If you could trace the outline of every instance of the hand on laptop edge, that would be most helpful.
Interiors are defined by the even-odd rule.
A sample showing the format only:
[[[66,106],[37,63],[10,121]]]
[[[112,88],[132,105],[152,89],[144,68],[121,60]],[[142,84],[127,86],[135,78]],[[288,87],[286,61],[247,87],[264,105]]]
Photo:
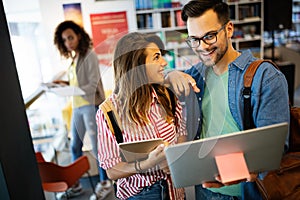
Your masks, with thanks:
[[[215,177],[216,181],[214,182],[208,182],[202,183],[202,187],[205,188],[219,188],[225,186],[227,186],[240,183],[241,182],[253,182],[257,179],[258,173],[250,173],[250,177],[246,179],[238,180],[230,182],[224,183],[223,184],[219,175]]]

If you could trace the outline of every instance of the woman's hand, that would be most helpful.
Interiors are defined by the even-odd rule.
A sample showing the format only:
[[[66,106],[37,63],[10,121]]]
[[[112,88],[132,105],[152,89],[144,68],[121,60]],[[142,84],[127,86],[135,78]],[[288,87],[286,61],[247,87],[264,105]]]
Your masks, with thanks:
[[[164,173],[169,174],[170,174],[170,170],[168,166],[167,160],[164,160],[158,164],[160,170],[161,169]]]
[[[175,93],[179,96],[183,94],[187,95],[185,96],[189,95],[190,91],[190,84],[196,93],[200,92],[200,90],[196,85],[196,81],[189,75],[183,72],[175,70],[168,73],[165,79],[165,83],[168,87],[169,86],[171,85],[174,90]]]
[[[165,156],[164,150],[165,146],[165,144],[161,144],[157,146],[154,150],[149,153],[147,160],[143,161],[144,162],[145,162],[144,166],[147,168],[142,168],[144,169],[142,170],[152,168],[154,167],[166,159]]]
[[[69,84],[69,82],[68,81],[60,80],[56,80],[52,81],[53,83],[58,84],[62,86],[70,85]]]
[[[142,173],[140,172],[146,171],[151,168],[153,168],[159,163],[165,160],[164,147],[166,146],[163,144],[159,144],[154,150],[150,152],[147,159],[145,160],[133,162],[127,163],[129,162],[120,162],[111,168],[107,169],[106,171],[109,178],[113,180],[117,180],[116,179],[128,177],[137,173]]]
[[[167,161],[165,155],[164,148],[169,145],[166,141],[165,143],[160,145],[153,151],[149,154],[148,159],[150,158],[151,160],[154,159],[154,162],[150,161],[153,163],[155,162],[155,165],[151,167],[159,166],[157,167],[162,170],[164,173],[169,174],[170,174],[170,172]]]
[[[258,174],[256,173],[250,173],[250,176],[246,179],[239,180],[225,183],[223,183],[220,177],[220,176],[215,177],[216,181],[214,182],[206,182],[202,184],[202,187],[205,188],[219,188],[225,186],[233,185],[234,184],[238,184],[238,183],[246,181],[247,182],[254,182],[257,178]]]

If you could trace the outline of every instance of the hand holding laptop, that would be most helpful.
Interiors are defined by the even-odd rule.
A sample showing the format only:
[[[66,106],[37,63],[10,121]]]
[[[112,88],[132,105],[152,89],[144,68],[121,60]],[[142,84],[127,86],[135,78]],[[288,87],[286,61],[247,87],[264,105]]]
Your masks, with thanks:
[[[224,183],[222,181],[220,175],[219,175],[215,177],[216,181],[214,182],[208,182],[202,183],[202,187],[205,188],[220,188],[220,187],[232,185],[237,184],[241,182],[247,181],[248,182],[254,182],[257,178],[258,174],[256,173],[250,173],[250,177],[246,179],[243,179],[230,182]]]
[[[256,176],[253,172],[257,173],[277,169],[279,168],[281,159],[283,153],[284,147],[288,132],[288,123],[285,122],[257,128],[224,135],[193,141],[183,143],[169,146],[164,149],[171,173],[172,180],[177,188],[201,184],[205,187],[219,187],[225,185],[229,185],[234,183],[243,181],[254,181]],[[242,161],[243,159],[247,168],[247,173],[231,173],[237,171],[236,166],[239,170],[243,165]],[[186,169],[186,173],[182,173],[182,169]],[[227,164],[229,164],[230,173],[229,174]],[[217,177],[219,174],[222,179]],[[244,156],[241,160],[241,154]]]

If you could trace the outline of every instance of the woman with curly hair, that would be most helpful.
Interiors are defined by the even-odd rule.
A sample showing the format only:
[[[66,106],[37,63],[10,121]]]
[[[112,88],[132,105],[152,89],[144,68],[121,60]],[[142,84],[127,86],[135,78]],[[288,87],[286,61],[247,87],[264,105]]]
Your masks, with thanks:
[[[72,61],[68,69],[68,81],[64,81],[65,84],[78,87],[84,91],[85,95],[72,96],[72,103],[71,136],[71,146],[72,162],[79,158],[82,154],[83,141],[85,134],[89,135],[94,156],[97,156],[97,135],[96,137],[97,127],[95,117],[96,110],[95,99],[95,93],[98,84],[102,85],[99,68],[99,62],[96,54],[92,48],[92,42],[89,36],[84,29],[73,21],[65,21],[57,25],[54,36],[54,42],[62,57],[73,60]],[[106,172],[99,167],[100,182],[96,187],[95,195],[94,193],[90,199],[103,199],[111,190],[111,184],[107,177]],[[82,189],[79,184],[68,190],[68,196],[75,196],[80,194]],[[63,83],[59,80],[56,80],[55,83]],[[103,87],[101,93],[104,94]]]

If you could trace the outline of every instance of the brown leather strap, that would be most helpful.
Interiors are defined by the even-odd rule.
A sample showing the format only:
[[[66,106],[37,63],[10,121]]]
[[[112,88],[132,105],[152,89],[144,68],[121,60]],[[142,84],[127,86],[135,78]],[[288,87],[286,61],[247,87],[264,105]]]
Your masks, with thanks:
[[[115,121],[117,126],[120,128],[120,129],[122,133],[123,129],[121,121],[117,111],[115,107],[112,103],[108,97],[104,102],[99,105],[99,107],[103,112],[107,123],[112,133],[115,134],[115,130],[116,131],[112,120],[114,120]],[[115,118],[111,119],[111,117],[109,115],[109,113],[113,113],[113,117]]]
[[[261,60],[256,60],[250,64],[244,76],[244,87],[251,87],[251,86],[253,79],[254,76],[258,67],[259,67],[262,62],[268,62],[270,63],[277,68],[278,68],[276,64],[270,60],[266,60],[260,59]]]
[[[259,67],[262,62],[268,62],[270,63],[277,68],[278,68],[276,64],[269,60],[256,60],[250,64],[245,73],[244,78],[244,87],[243,91],[244,103],[244,117],[243,121],[244,129],[245,130],[252,128],[256,127],[255,126],[252,116],[251,97],[251,86],[253,79],[254,76],[258,67]]]

